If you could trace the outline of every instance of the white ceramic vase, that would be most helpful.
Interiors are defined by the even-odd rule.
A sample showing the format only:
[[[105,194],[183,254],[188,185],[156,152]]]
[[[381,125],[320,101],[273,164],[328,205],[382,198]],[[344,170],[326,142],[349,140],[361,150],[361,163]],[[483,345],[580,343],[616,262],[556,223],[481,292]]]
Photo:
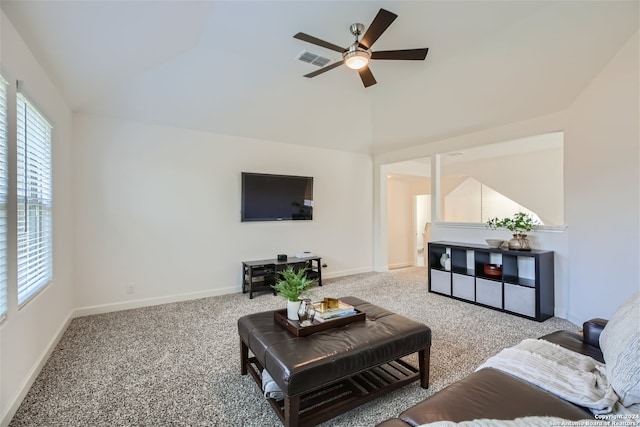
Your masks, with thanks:
[[[446,271],[450,271],[451,265],[451,260],[449,254],[445,253],[441,256],[441,257],[440,261],[441,265]]]
[[[287,300],[287,318],[290,320],[299,320],[298,315],[297,313],[301,303],[301,301],[291,301]]]

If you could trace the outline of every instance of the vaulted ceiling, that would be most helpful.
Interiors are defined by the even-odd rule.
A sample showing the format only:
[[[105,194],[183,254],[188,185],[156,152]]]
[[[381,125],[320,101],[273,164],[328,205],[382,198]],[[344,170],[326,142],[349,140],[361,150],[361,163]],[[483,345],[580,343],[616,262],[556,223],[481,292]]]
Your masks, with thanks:
[[[75,112],[101,115],[184,128],[349,151],[377,154],[568,109],[574,100],[638,29],[639,2],[595,1],[101,1],[30,1],[0,0],[2,8]],[[371,68],[379,84],[364,88],[356,72],[343,66],[311,79],[302,76],[318,68],[296,59],[303,49],[338,61],[341,54],[292,38],[301,31],[341,46],[354,42],[348,27],[356,21],[368,25],[381,7],[399,16],[375,44],[373,50],[385,50],[430,47],[426,61],[372,61]]]

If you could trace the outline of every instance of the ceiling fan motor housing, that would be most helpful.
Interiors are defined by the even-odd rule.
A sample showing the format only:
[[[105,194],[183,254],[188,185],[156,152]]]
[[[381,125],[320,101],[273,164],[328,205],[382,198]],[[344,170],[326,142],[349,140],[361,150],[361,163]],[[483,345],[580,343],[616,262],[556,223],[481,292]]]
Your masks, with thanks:
[[[363,24],[359,23],[355,23],[350,26],[350,30],[351,34],[357,37],[358,37],[362,34],[363,34],[365,27]]]

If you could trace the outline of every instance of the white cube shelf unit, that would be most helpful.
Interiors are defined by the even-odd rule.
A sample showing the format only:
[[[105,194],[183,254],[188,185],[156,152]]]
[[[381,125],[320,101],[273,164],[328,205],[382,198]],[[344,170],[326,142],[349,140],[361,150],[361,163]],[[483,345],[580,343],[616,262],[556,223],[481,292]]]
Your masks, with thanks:
[[[519,251],[489,247],[482,245],[454,242],[439,241],[429,243],[428,252],[429,291],[539,321],[544,321],[554,316],[554,252],[541,250]],[[497,264],[502,266],[502,273],[496,276],[484,274],[484,264]],[[441,258],[445,253],[449,255],[450,261],[446,268],[441,265]]]

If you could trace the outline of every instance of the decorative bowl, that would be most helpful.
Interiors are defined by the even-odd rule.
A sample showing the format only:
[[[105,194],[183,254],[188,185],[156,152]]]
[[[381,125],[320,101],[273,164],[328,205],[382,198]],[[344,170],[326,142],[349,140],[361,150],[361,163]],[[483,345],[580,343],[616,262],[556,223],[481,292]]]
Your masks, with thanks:
[[[501,247],[504,242],[504,240],[494,239],[487,239],[485,240],[490,248],[497,248]]]
[[[485,274],[489,276],[501,276],[502,274],[502,266],[497,264],[484,264],[484,268],[483,269]]]

